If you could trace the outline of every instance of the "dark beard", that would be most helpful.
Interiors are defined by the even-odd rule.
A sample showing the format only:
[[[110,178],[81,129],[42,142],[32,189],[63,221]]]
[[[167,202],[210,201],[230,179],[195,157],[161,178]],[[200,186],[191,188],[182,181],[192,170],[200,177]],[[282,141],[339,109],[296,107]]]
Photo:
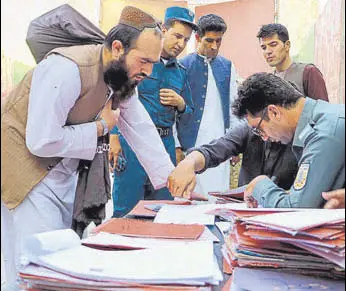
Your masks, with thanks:
[[[118,108],[119,104],[129,98],[134,94],[136,87],[139,83],[129,78],[128,73],[125,62],[125,56],[123,56],[117,61],[112,61],[108,66],[104,74],[104,82],[110,87],[111,87],[114,93],[113,98],[112,110]]]

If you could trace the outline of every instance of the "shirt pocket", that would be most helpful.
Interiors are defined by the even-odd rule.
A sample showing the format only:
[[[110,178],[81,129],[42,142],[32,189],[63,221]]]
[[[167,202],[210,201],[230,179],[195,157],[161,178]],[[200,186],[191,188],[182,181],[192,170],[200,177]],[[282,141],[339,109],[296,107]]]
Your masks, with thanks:
[[[160,81],[159,77],[155,75],[152,75],[138,85],[138,89],[141,94],[146,95],[150,95],[154,97],[154,96],[158,95],[158,92],[160,88]]]
[[[177,94],[181,96],[185,83],[182,79],[178,78],[175,78],[171,76],[169,77],[163,78],[160,84],[160,89],[170,89],[174,90]],[[183,98],[185,97],[183,96],[182,96]]]
[[[174,91],[179,95],[184,98],[182,94],[184,83],[181,79],[170,76],[166,76],[168,77],[163,78],[160,84],[160,89],[170,89]],[[172,106],[166,106],[162,105],[161,108],[162,109],[158,112],[158,116],[159,120],[164,121],[165,126],[172,126],[175,121],[176,109],[176,107]]]

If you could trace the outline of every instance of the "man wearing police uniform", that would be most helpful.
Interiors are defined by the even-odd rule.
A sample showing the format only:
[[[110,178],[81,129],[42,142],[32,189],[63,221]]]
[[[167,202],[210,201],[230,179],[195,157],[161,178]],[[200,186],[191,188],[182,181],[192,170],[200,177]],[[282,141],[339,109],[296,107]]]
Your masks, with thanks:
[[[172,129],[177,117],[179,119],[181,115],[192,114],[192,100],[190,90],[187,79],[186,69],[178,62],[176,58],[184,49],[191,36],[192,32],[196,27],[193,21],[194,15],[190,10],[180,7],[171,7],[166,10],[164,28],[164,43],[160,62],[154,65],[152,73],[149,78],[143,81],[138,88],[140,99],[158,130],[167,151],[170,155],[172,162],[176,164],[175,145]],[[111,139],[110,159],[114,164],[114,177],[113,194],[114,217],[121,217],[130,211],[140,199],[156,199],[172,200],[173,198],[166,187],[159,190],[155,190],[150,181],[147,174],[117,128],[113,128]],[[153,154],[148,151],[147,155]]]
[[[314,100],[308,97],[306,98],[285,81],[274,75],[265,73],[260,73],[252,76],[247,79],[239,90],[239,95],[234,105],[234,114],[239,117],[246,117],[249,124],[255,132],[265,140],[270,140],[287,144],[293,139],[292,149],[297,158],[299,169],[293,185],[288,193],[277,186],[266,176],[259,176],[249,183],[245,196],[249,206],[278,207],[284,207],[319,208],[323,206],[325,201],[320,193],[345,187],[345,104],[330,104],[321,100]]]
[[[292,150],[297,159],[299,169],[292,187],[287,191],[279,187],[267,176],[258,176],[249,183],[245,192],[245,199],[249,207],[256,207],[260,205],[267,208],[321,208],[326,203],[322,196],[322,192],[331,191],[345,187],[345,104],[330,104],[321,100],[314,100],[303,95],[287,82],[272,74],[264,73],[258,73],[251,76],[239,87],[238,96],[233,105],[233,113],[240,118],[245,117],[254,134],[260,135],[264,141],[268,140],[285,144],[292,142]],[[169,178],[169,188],[174,196],[190,197],[193,181],[193,175],[186,170],[183,177],[179,176],[173,172]],[[204,167],[203,163],[194,163],[193,171],[197,171]]]

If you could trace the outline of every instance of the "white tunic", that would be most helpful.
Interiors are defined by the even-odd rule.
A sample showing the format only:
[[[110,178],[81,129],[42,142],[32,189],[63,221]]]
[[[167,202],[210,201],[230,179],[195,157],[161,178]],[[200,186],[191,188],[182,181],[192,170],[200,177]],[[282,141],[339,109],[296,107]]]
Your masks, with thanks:
[[[95,122],[69,126],[65,126],[68,114],[80,94],[81,84],[78,66],[70,60],[58,55],[51,55],[40,63],[34,70],[29,99],[28,118],[26,133],[28,147],[35,155],[43,157],[63,157],[62,161],[53,168],[41,182],[37,184],[20,205],[11,211],[1,211],[1,222],[3,226],[1,234],[1,243],[6,263],[15,260],[18,267],[24,239],[29,235],[45,231],[71,227],[73,208],[78,175],[77,170],[80,159],[92,160],[96,152],[97,136],[97,128]],[[138,98],[137,94],[121,104],[118,125],[128,142],[133,148],[155,187],[158,188],[164,186],[170,173],[174,168],[154,125],[149,115]],[[7,278],[15,278],[8,273]]]
[[[225,132],[224,120],[223,115],[221,99],[212,70],[211,66],[209,61],[205,60],[208,64],[208,81],[206,97],[202,118],[196,141],[196,147],[209,143],[213,140],[224,136]],[[217,167],[208,169],[204,173],[197,175],[197,184],[195,188],[196,192],[206,195],[211,191],[220,191],[229,189],[230,181],[230,162],[226,161]],[[235,121],[236,122],[231,111],[231,105],[237,93],[236,74],[233,64],[232,65],[231,71],[230,92],[230,113],[231,127]],[[200,108],[195,108],[195,110],[200,110]]]

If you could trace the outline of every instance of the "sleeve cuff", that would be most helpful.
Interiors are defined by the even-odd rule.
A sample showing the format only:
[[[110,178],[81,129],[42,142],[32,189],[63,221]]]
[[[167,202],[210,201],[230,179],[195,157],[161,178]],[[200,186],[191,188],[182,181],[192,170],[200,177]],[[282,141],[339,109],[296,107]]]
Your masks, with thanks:
[[[205,151],[202,150],[204,149],[196,148],[192,148],[187,151],[187,155],[193,151],[197,151],[199,152],[204,156],[205,160],[205,167],[202,169],[198,171],[195,171],[196,174],[200,174],[204,172],[208,167],[209,162],[210,158],[209,160],[209,155],[207,155]]]
[[[272,181],[268,178],[269,179],[264,179],[260,181],[257,183],[256,184],[253,191],[253,196],[257,201],[260,205],[264,206],[265,198],[266,198],[266,194],[275,187],[277,187],[277,185]]]

